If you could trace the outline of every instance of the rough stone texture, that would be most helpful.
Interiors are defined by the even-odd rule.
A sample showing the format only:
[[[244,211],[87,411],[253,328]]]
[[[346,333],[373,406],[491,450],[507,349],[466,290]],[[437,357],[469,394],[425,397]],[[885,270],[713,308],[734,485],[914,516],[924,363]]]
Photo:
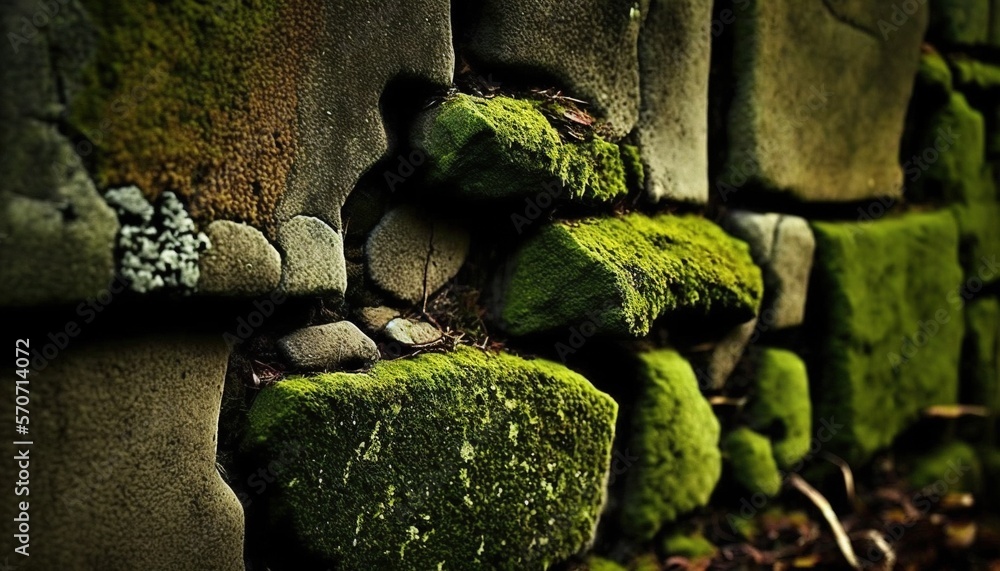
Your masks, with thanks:
[[[674,520],[680,515],[706,504],[721,474],[721,457],[719,443],[720,426],[709,404],[700,393],[695,375],[689,364],[674,350],[659,350],[640,355],[640,380],[642,387],[631,421],[633,431],[629,447],[630,453],[639,457],[627,472],[621,524],[626,533],[641,541],[651,539],[663,525]]]
[[[309,216],[298,216],[283,224],[278,231],[278,244],[283,252],[281,290],[288,295],[328,295],[343,296],[347,286],[347,272],[341,235],[322,221]]]
[[[627,178],[622,149],[596,136],[586,141],[564,141],[543,112],[546,105],[551,113],[558,104],[535,99],[515,99],[502,96],[487,98],[458,94],[450,97],[439,106],[429,111],[418,120],[412,136],[413,145],[428,156],[429,184],[455,186],[459,196],[472,199],[499,199],[548,195],[550,203],[556,199],[572,199],[590,202],[607,202],[628,194]]]
[[[815,418],[827,420],[840,426],[831,440],[831,451],[842,454],[850,462],[861,462],[888,445],[928,406],[957,402],[959,362],[965,318],[951,299],[964,278],[957,257],[960,233],[949,211],[932,213],[917,213],[870,223],[813,223],[817,249],[814,277],[810,290],[810,322],[815,323],[816,358],[810,362],[810,375],[817,397]]]
[[[380,357],[377,345],[351,322],[343,321],[316,326],[313,326],[298,330],[278,340],[278,347],[284,357],[297,371],[333,371],[337,370],[367,368],[374,364]]]
[[[407,346],[417,346],[430,344],[439,341],[443,335],[437,328],[428,323],[415,321],[402,318],[397,318],[390,321],[385,327],[383,332],[388,339],[395,341]]]
[[[990,37],[991,11],[990,0],[934,0],[927,3],[930,7],[930,22],[927,33],[928,40],[936,43],[973,45],[987,43]]]
[[[780,329],[800,325],[804,318],[809,279],[815,247],[815,241],[807,221],[799,217],[776,214],[761,214],[745,211],[734,211],[726,224],[727,230],[749,243],[754,262],[763,269],[765,289],[762,317],[770,329]]]
[[[554,80],[568,88],[568,94],[592,103],[596,114],[609,121],[613,131],[618,137],[628,133],[636,123],[639,104],[639,83],[637,41],[642,16],[639,4],[612,0],[574,0],[559,2],[552,0],[518,1],[486,0],[470,11],[467,24],[460,18],[456,34],[461,38],[467,37],[469,55],[489,66],[502,66],[520,73],[532,72]]]
[[[965,310],[967,329],[963,349],[962,389],[963,401],[988,407],[994,410],[1000,410],[1000,302],[994,297],[973,300],[966,305]]]
[[[757,328],[759,320],[755,318],[731,329],[707,352],[693,354],[690,358],[698,376],[699,382],[703,389],[718,390],[724,387],[727,380],[732,374],[741,359]]]
[[[387,292],[405,301],[416,303],[435,292],[456,275],[464,262],[469,249],[469,237],[467,232],[456,225],[437,220],[411,207],[403,206],[390,211],[369,236],[365,250],[368,272],[374,283]]]
[[[251,297],[269,293],[278,287],[281,277],[281,258],[277,251],[260,231],[246,224],[220,220],[209,224],[205,232],[213,246],[199,257],[200,276],[197,289],[199,293]]]
[[[734,479],[750,493],[759,493],[769,497],[777,495],[781,488],[782,480],[772,450],[771,441],[765,436],[745,427],[741,427],[727,434],[723,441],[723,448],[731,465]]]
[[[712,2],[705,0],[650,0],[639,39],[639,59],[641,100],[637,133],[643,160],[647,168],[647,190],[650,198],[702,203],[708,201],[708,84],[711,44],[711,29],[706,23],[712,19]]]
[[[187,332],[168,335],[126,335],[89,342],[78,339],[43,367],[36,364],[29,375],[31,403],[31,470],[30,487],[31,530],[30,569],[106,569],[112,571],[198,569],[243,570],[244,520],[240,503],[216,471],[216,436],[228,351],[221,336]],[[6,417],[14,417],[14,372],[7,368],[2,381],[11,389],[0,403]],[[14,462],[5,462],[0,471],[5,481],[15,482]],[[0,507],[4,521],[13,520],[13,500]],[[6,533],[1,543],[5,553],[13,553],[13,537]],[[11,458],[15,453],[9,438],[3,446],[3,456]],[[42,335],[32,339],[32,348],[41,349]]]
[[[902,173],[898,163],[899,146],[907,104],[912,88],[928,13],[925,3],[894,31],[883,34],[878,21],[891,21],[895,1],[890,0],[839,2],[751,1],[733,22],[735,90],[729,114],[729,154],[718,183],[742,187],[735,174],[752,164],[750,184],[788,193],[805,201],[851,201],[877,196],[898,196],[901,192]]]
[[[264,390],[252,406],[247,446],[264,462],[289,445],[300,447],[299,460],[288,462],[272,488],[274,513],[288,514],[287,524],[302,546],[325,563],[351,569],[451,569],[477,565],[499,569],[544,568],[590,546],[604,498],[617,405],[581,376],[558,364],[459,347],[454,352],[381,362],[369,372],[288,379]]]
[[[771,437],[774,458],[780,468],[790,469],[808,453],[812,440],[812,403],[809,390],[809,380],[805,363],[795,354],[787,350],[768,348],[760,352],[751,396],[745,409],[749,425],[753,430]]]
[[[510,274],[503,285],[500,316],[506,330],[516,335],[565,328],[591,320],[597,332],[636,336],[646,335],[655,319],[672,312],[693,314],[716,319],[721,325],[734,325],[755,317],[764,288],[759,270],[752,262],[747,244],[732,238],[708,220],[694,216],[659,215],[650,217],[635,212],[621,217],[595,218],[551,223],[525,242],[512,258]]]
[[[399,311],[393,308],[384,306],[366,307],[359,309],[356,313],[357,320],[366,331],[373,334],[378,334],[394,319],[402,315]]]

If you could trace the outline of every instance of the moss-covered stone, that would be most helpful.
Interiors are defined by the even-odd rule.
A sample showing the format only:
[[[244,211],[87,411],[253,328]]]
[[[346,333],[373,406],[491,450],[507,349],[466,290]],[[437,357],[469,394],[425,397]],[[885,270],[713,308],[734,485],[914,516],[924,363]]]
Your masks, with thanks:
[[[1000,89],[1000,66],[978,60],[957,57],[951,60],[954,71],[955,83],[963,89],[971,89],[984,91]]]
[[[780,491],[782,483],[781,475],[775,461],[770,440],[765,436],[745,427],[740,427],[726,435],[723,441],[723,448],[731,465],[734,479],[748,491],[752,493],[761,493],[767,496],[774,496]]]
[[[935,51],[925,53],[921,55],[917,78],[918,85],[923,89],[929,88],[945,102],[950,95],[953,87],[953,75],[948,63],[941,54]]]
[[[589,545],[603,501],[617,405],[584,378],[555,363],[461,347],[448,354],[424,354],[408,359],[381,362],[366,374],[338,374],[288,379],[261,392],[250,412],[247,446],[265,461],[292,444],[302,448],[298,461],[287,463],[277,478],[273,517],[277,526],[288,525],[305,549],[336,567],[360,569],[388,568],[423,569],[464,567],[474,563],[502,569],[542,568]]]
[[[586,567],[587,571],[627,571],[626,567],[614,561],[604,558],[596,556],[591,556],[587,558]]]
[[[909,460],[910,468],[906,478],[913,487],[919,489],[934,487],[937,494],[941,495],[945,492],[968,492],[977,493],[981,490],[983,482],[983,470],[976,449],[964,442],[952,441],[938,446]]]
[[[657,215],[653,217],[635,213],[623,216],[558,222],[548,225],[526,242],[514,256],[511,274],[504,288],[502,320],[507,330],[518,335],[567,327],[588,320],[593,321],[597,331],[614,334],[640,336],[647,333],[655,319],[669,313],[682,311],[717,319],[721,324],[734,325],[752,319],[758,310],[763,291],[761,272],[753,263],[746,244],[729,236],[710,221],[694,216]]]
[[[669,556],[679,556],[694,560],[709,558],[713,557],[718,550],[716,546],[704,537],[701,533],[688,534],[676,532],[669,535],[662,541],[662,549]]]
[[[811,439],[812,406],[809,391],[809,382],[805,363],[795,353],[780,349],[765,349],[760,355],[755,379],[754,392],[747,408],[750,425],[754,430],[772,436],[772,446],[776,463],[783,468],[788,468],[803,458],[809,450]]]
[[[683,357],[673,350],[657,350],[639,356],[641,391],[631,421],[633,432],[628,450],[639,459],[628,471],[622,511],[622,528],[630,535],[639,540],[650,540],[663,524],[673,521],[680,515],[706,504],[721,474],[721,454],[718,446],[720,426],[709,404],[700,393],[694,371]]]
[[[990,0],[937,0],[929,2],[930,8],[930,22],[928,30],[928,40],[949,44],[959,44],[972,45],[985,43],[989,37],[990,13]]]
[[[958,229],[949,211],[908,215],[871,223],[813,223],[818,248],[810,294],[811,321],[816,324],[817,356],[810,364],[817,409],[816,418],[826,420],[836,427],[832,445],[850,461],[864,461],[875,451],[886,446],[928,405],[954,403],[958,396],[958,370],[964,324],[962,312],[955,309],[950,296],[963,280],[958,260]]]
[[[596,137],[580,143],[562,142],[559,134],[541,111],[542,101],[504,97],[482,98],[458,93],[420,119],[412,143],[428,155],[430,166],[429,174],[431,182],[455,184],[462,195],[473,198],[492,199],[550,194],[559,197],[597,202],[605,202],[627,194],[626,173],[618,146]]]
[[[963,373],[962,377],[963,389],[963,401],[988,407],[996,411],[1000,411],[1000,302],[994,297],[977,299],[967,304],[965,310],[967,328],[963,352]]]

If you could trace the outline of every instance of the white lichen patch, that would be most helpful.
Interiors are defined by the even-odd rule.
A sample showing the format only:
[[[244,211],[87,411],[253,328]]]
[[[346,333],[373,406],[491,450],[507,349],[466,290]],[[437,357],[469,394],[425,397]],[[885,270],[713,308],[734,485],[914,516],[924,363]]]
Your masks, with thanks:
[[[212,246],[204,233],[199,232],[181,202],[173,192],[164,192],[156,208],[146,200],[140,189],[134,186],[109,190],[105,195],[105,199],[118,215],[121,227],[116,243],[121,256],[119,272],[130,284],[132,290],[143,293],[166,288],[188,293],[195,289],[200,275],[198,260],[201,253]]]

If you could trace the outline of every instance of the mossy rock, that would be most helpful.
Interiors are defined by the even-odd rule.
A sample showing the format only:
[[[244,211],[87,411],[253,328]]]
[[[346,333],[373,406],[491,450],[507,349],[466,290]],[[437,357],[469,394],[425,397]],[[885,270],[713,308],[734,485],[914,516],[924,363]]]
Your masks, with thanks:
[[[967,58],[958,57],[951,60],[954,71],[955,83],[963,89],[971,88],[975,90],[987,91],[1000,89],[1000,66],[990,63]]]
[[[614,561],[602,557],[594,556],[587,557],[586,566],[586,571],[627,571],[626,567]]]
[[[813,223],[818,248],[810,294],[810,321],[816,325],[817,355],[810,363],[817,417],[832,424],[832,447],[852,462],[865,461],[877,450],[885,447],[929,405],[955,403],[958,396],[958,372],[964,324],[962,312],[949,297],[964,279],[958,260],[959,236],[956,224],[949,211],[917,213],[870,223]]]
[[[598,332],[639,337],[648,333],[655,319],[676,311],[714,319],[721,325],[733,326],[753,318],[758,311],[763,293],[761,270],[753,264],[747,244],[729,236],[710,221],[696,216],[646,215],[635,213],[619,217],[597,218],[550,223],[521,247],[512,260],[512,270],[504,288],[501,315],[506,331],[518,335],[563,328],[592,320]]]
[[[805,363],[795,353],[780,349],[765,349],[760,354],[755,380],[754,392],[747,409],[751,427],[759,432],[771,435],[774,457],[779,466],[787,469],[803,458],[810,448],[812,429],[812,405],[809,392],[809,381]]]
[[[770,440],[765,436],[745,427],[741,427],[729,433],[723,440],[723,448],[731,465],[734,479],[750,493],[761,493],[769,497],[777,495],[781,488],[782,482],[781,474],[775,461]]]
[[[967,328],[963,352],[963,402],[983,405],[995,411],[1000,411],[1000,338],[1000,301],[994,297],[975,299],[966,305],[965,310]]]
[[[596,137],[586,141],[574,143],[564,142],[541,110],[542,101],[503,97],[483,98],[462,94],[453,96],[419,120],[413,136],[413,145],[428,155],[430,183],[455,185],[462,196],[483,199],[528,197],[543,195],[597,202],[605,202],[627,195],[626,172],[619,146]]]
[[[930,22],[927,35],[930,41],[953,44],[975,45],[984,43],[989,39],[990,15],[990,0],[935,0],[930,2]]]
[[[382,362],[365,374],[336,373],[310,378],[291,378],[262,391],[250,411],[247,448],[265,463],[291,445],[302,450],[281,468],[272,505],[274,526],[289,528],[306,551],[336,567],[356,569],[425,569],[465,567],[476,564],[505,569],[542,568],[589,547],[603,500],[618,405],[581,376],[557,364],[460,347],[448,354],[425,354],[409,359]]]
[[[910,468],[906,478],[914,488],[921,490],[931,488],[939,495],[950,492],[965,492],[978,493],[982,488],[984,471],[975,448],[965,442],[953,441],[938,446],[909,460]]]
[[[666,349],[645,353],[639,356],[641,391],[631,419],[632,434],[628,449],[639,460],[628,470],[622,512],[622,526],[626,533],[639,540],[650,540],[663,525],[696,508],[706,505],[721,474],[721,454],[719,447],[720,426],[709,404],[700,393],[696,376],[688,362],[675,351]]]
[[[713,543],[708,540],[700,533],[686,534],[677,532],[669,535],[662,541],[662,549],[669,556],[678,556],[693,560],[711,558],[717,553],[718,549]]]

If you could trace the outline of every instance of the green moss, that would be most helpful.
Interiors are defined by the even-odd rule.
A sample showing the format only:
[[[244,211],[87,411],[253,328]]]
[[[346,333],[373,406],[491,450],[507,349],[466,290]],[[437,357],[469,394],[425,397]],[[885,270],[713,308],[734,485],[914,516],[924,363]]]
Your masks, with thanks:
[[[1000,89],[1000,66],[967,58],[956,58],[951,61],[954,68],[955,83],[963,88],[971,88],[981,90],[995,90]]]
[[[514,257],[512,273],[506,285],[502,318],[507,330],[517,335],[562,328],[592,320],[598,332],[642,336],[649,331],[655,319],[671,312],[683,311],[717,319],[723,325],[742,323],[752,318],[758,310],[763,290],[761,272],[753,263],[746,244],[729,236],[713,223],[700,217],[661,215],[652,217],[635,213],[624,216],[556,222],[548,225],[523,245]]]
[[[679,556],[694,560],[714,557],[718,548],[699,533],[694,534],[672,533],[664,539],[662,544],[664,552],[669,556]]]
[[[952,91],[953,85],[953,76],[946,60],[936,51],[922,54],[918,70],[917,80],[919,85],[929,90],[945,101]]]
[[[976,45],[986,42],[989,37],[990,13],[990,0],[937,0],[930,3],[930,21],[927,36],[930,41],[952,44]]]
[[[981,298],[968,303],[965,308],[967,328],[963,352],[963,402],[986,406],[996,411],[1000,411],[1000,338],[1000,302],[995,298]]]
[[[910,461],[911,468],[907,476],[908,481],[915,489],[935,488],[935,492],[939,495],[950,492],[967,492],[978,493],[982,486],[982,468],[976,450],[968,444],[960,441],[955,441],[940,445]]]
[[[620,147],[621,155],[629,188],[636,190],[644,190],[646,182],[646,175],[644,166],[641,159],[641,153],[638,147],[634,145],[622,144]]]
[[[564,143],[540,109],[541,102],[504,97],[482,98],[461,94],[451,97],[425,117],[415,131],[413,144],[429,156],[431,182],[452,183],[467,197],[493,199],[556,193],[566,198],[597,202],[606,202],[627,194],[625,167],[618,146],[596,137],[581,143]]]
[[[661,571],[660,563],[655,554],[647,553],[633,558],[630,562],[628,568],[629,571]]]
[[[721,474],[721,455],[718,445],[720,426],[709,404],[700,393],[695,375],[687,361],[673,350],[659,350],[640,355],[639,359],[642,388],[631,419],[633,433],[628,448],[630,454],[639,458],[628,472],[622,512],[622,525],[625,532],[639,540],[650,540],[663,524],[673,521],[680,515],[707,503]]]
[[[448,354],[423,354],[413,358],[381,362],[365,374],[340,373],[286,380],[262,391],[251,408],[246,446],[266,466],[290,446],[303,450],[282,462],[275,486],[274,523],[283,527],[287,521],[305,549],[340,568],[452,569],[476,564],[503,569],[540,568],[580,551],[589,544],[603,501],[617,406],[608,396],[596,390],[586,379],[555,363],[461,347]]]
[[[616,562],[601,557],[591,556],[587,558],[587,571],[626,571],[626,568]]]
[[[732,466],[734,479],[748,491],[754,493],[760,493],[770,496],[774,496],[781,490],[782,478],[774,458],[771,443],[768,438],[744,426],[729,433],[724,440],[723,448]]]
[[[772,435],[774,457],[780,467],[789,468],[805,456],[810,447],[812,410],[809,392],[809,382],[805,364],[794,352],[778,349],[766,349],[761,353],[755,380],[755,391],[747,409],[751,427],[756,431]]]
[[[831,446],[853,463],[864,461],[875,451],[886,446],[929,405],[954,403],[958,395],[958,370],[964,324],[963,312],[955,306],[954,292],[963,279],[957,256],[959,244],[957,226],[949,212],[912,214],[871,223],[813,223],[817,246],[814,274],[810,284],[810,320],[816,324],[817,358],[810,363],[817,416],[834,426]]]

